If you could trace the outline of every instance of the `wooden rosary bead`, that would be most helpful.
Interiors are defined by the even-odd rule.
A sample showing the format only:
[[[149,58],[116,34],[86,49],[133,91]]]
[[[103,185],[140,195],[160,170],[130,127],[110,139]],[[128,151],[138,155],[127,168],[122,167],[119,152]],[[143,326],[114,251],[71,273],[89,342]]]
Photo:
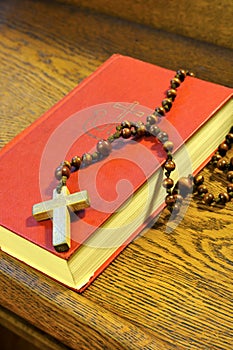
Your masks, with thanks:
[[[125,139],[127,139],[131,137],[131,130],[129,128],[125,128],[121,130],[121,136]]]
[[[211,193],[206,193],[203,198],[203,202],[208,205],[212,204],[214,200],[214,195]]]
[[[62,162],[61,165],[67,166],[70,170],[71,168],[71,163],[68,161],[66,160]]]
[[[172,179],[171,178],[167,178],[163,180],[163,187],[167,189],[169,189],[173,187],[174,183]]]
[[[71,165],[77,170],[80,168],[82,160],[81,161],[81,157],[77,156],[74,156],[71,161]]]
[[[225,159],[221,159],[219,160],[218,160],[217,164],[217,168],[220,170],[225,170],[227,166],[227,163]]]
[[[203,185],[204,179],[205,178],[201,175],[199,174],[195,176],[194,179],[194,184],[197,186],[201,185],[202,183]]]
[[[181,69],[179,69],[176,73],[176,77],[182,82],[183,82],[186,76],[186,74],[185,70]]]
[[[174,147],[174,145],[172,141],[166,141],[163,145],[164,150],[167,152],[172,152]]]
[[[200,184],[197,188],[197,191],[199,195],[200,195],[204,194],[208,192],[208,190],[207,186],[202,184],[201,186]]]
[[[110,153],[112,149],[112,145],[111,144],[108,140],[100,140],[99,142],[98,140],[97,147],[97,153],[98,151],[101,155],[105,156],[108,156]]]
[[[56,168],[55,173],[55,178],[56,176],[57,180],[61,180],[64,175],[67,179],[70,177],[70,168],[69,170],[68,166],[64,165],[60,165],[60,166]]]
[[[174,89],[180,86],[181,82],[180,79],[179,79],[175,77],[175,78],[172,79],[170,83],[171,83],[171,88]]]
[[[233,198],[233,184],[228,184],[227,187],[227,191],[229,195],[230,198]]]
[[[229,196],[227,192],[221,192],[223,193],[219,193],[218,199],[219,198],[221,204],[224,204],[230,200]]]
[[[169,206],[173,206],[174,205],[176,201],[175,202],[175,197],[172,195],[167,195],[165,199],[165,203]]]
[[[151,124],[149,125],[157,124],[159,120],[158,116],[152,114],[152,115],[147,116],[147,123]]]
[[[226,136],[226,141],[228,141],[230,145],[233,144],[233,133],[228,133]]]
[[[233,171],[229,171],[228,173],[227,171],[227,180],[232,183],[233,183]]]
[[[88,153],[86,153],[82,155],[82,162],[84,166],[87,166],[91,164],[92,162],[92,155]]]
[[[174,171],[176,166],[174,162],[175,161],[169,160],[168,159],[165,163],[164,168],[169,172],[170,172]]]
[[[157,135],[158,140],[163,143],[165,143],[168,139],[168,134],[166,132],[162,131],[160,131]]]
[[[181,195],[181,196],[185,198],[186,196],[192,192],[192,180],[188,177],[181,177],[178,181],[176,185],[176,187]]]
[[[158,106],[155,110],[155,112],[159,114],[161,116],[165,116],[166,112],[164,108],[161,106],[159,108]]]
[[[171,109],[172,105],[172,101],[168,98],[167,98],[163,100],[162,101],[162,105],[163,107],[166,111],[167,112]]]
[[[219,145],[218,150],[221,156],[225,156],[227,152],[229,149],[228,145],[226,144],[228,143],[223,142]]]
[[[175,98],[177,94],[177,91],[174,89],[170,89],[168,90],[167,91],[167,97],[170,98],[174,101]]]
[[[130,130],[131,126],[131,122],[130,122],[127,120],[121,122],[121,127],[124,128],[129,128]]]

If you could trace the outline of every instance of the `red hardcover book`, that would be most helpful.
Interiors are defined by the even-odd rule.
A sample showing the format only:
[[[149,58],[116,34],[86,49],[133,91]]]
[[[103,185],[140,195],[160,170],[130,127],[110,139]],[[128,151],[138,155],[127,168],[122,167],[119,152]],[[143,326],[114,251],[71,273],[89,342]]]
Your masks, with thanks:
[[[91,282],[154,217],[163,207],[165,191],[160,185],[163,177],[161,165],[164,161],[165,154],[160,144],[152,137],[135,140],[115,140],[110,156],[72,174],[67,184],[71,193],[87,189],[90,199],[90,207],[72,214],[71,233],[71,247],[68,252],[57,253],[52,245],[52,220],[37,222],[32,215],[32,208],[35,203],[51,199],[53,190],[57,184],[54,175],[54,170],[62,161],[87,152],[92,154],[98,140],[107,137],[115,131],[116,124],[126,119],[134,121],[144,120],[160,104],[175,72],[128,57],[114,55],[97,70],[2,150],[0,157],[1,174],[8,174],[1,176],[0,245],[2,250],[69,287],[79,291],[84,290]],[[180,87],[172,109],[161,124],[161,128],[169,133],[169,137],[175,144],[175,156],[177,167],[175,177],[186,176],[190,173],[194,173],[207,162],[210,156],[224,137],[232,123],[232,89],[221,86],[188,76]]]

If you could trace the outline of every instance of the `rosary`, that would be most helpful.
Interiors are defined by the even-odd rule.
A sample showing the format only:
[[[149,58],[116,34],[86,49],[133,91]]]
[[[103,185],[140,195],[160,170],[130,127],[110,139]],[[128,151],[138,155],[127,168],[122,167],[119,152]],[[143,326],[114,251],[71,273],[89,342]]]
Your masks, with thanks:
[[[224,205],[233,198],[233,156],[230,160],[224,158],[231,147],[233,143],[233,126],[210,160],[210,164],[213,168],[217,168],[225,173],[228,183],[226,190],[220,193],[216,196],[208,191],[207,187],[204,183],[204,177],[199,174],[195,176],[191,175],[180,178],[175,185],[171,177],[171,173],[175,170],[176,166],[172,153],[174,146],[167,133],[160,129],[158,125],[160,121],[170,110],[177,94],[177,89],[184,80],[186,76],[195,76],[191,72],[180,69],[176,72],[175,76],[170,83],[170,87],[166,93],[166,98],[162,100],[161,106],[155,108],[155,111],[147,117],[146,123],[138,122],[123,121],[120,125],[116,126],[116,132],[111,135],[106,139],[98,140],[96,150],[93,154],[85,153],[81,156],[76,155],[69,161],[65,160],[59,165],[55,171],[55,176],[59,183],[53,193],[53,199],[33,205],[33,215],[37,221],[53,218],[53,245],[57,252],[64,252],[70,249],[70,215],[69,210],[77,211],[89,207],[90,203],[87,191],[83,191],[71,194],[69,192],[66,183],[72,173],[83,167],[86,167],[108,156],[112,150],[112,142],[118,138],[128,139],[132,137],[141,137],[154,136],[161,143],[166,154],[166,159],[163,165],[165,178],[161,184],[166,190],[165,202],[169,211],[174,214],[178,214],[182,204],[183,199],[192,192],[201,198],[202,203],[213,206],[217,204]]]

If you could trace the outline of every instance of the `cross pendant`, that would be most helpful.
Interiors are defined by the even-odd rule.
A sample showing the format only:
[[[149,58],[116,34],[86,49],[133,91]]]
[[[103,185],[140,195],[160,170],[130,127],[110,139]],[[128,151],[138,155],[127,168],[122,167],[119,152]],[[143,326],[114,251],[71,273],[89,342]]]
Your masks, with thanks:
[[[36,204],[33,207],[33,211],[32,211],[34,218],[38,221],[49,219],[53,218],[53,231],[52,240],[54,248],[59,252],[63,252],[69,250],[70,246],[70,215],[69,210],[75,211],[83,209],[89,207],[90,205],[89,199],[87,191],[83,191],[71,194],[66,186],[63,186],[59,194],[55,188],[53,194],[53,199]]]

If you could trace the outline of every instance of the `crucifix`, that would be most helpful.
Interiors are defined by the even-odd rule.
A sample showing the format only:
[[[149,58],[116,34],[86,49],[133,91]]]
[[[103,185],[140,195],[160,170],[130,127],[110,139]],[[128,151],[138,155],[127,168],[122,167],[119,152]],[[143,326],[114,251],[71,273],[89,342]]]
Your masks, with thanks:
[[[33,207],[33,215],[36,220],[40,221],[52,218],[53,222],[53,232],[52,239],[53,245],[57,252],[62,252],[67,251],[70,247],[70,211],[77,211],[89,207],[90,205],[89,199],[87,191],[83,191],[70,194],[67,186],[62,186],[60,193],[54,188],[53,195],[53,199],[36,204]]]

